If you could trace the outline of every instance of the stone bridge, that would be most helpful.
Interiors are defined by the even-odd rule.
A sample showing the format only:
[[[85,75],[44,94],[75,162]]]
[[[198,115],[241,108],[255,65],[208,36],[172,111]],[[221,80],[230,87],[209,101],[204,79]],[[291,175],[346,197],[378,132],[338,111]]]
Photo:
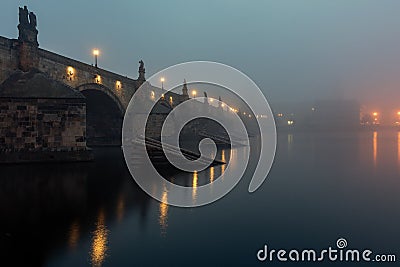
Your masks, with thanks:
[[[145,80],[145,72],[144,63],[140,60],[139,73],[137,80],[130,78],[57,54],[40,48],[37,38],[38,34],[36,16],[25,7],[20,9],[19,26],[18,24],[19,35],[18,39],[11,39],[0,36],[0,84],[4,82],[9,76],[19,70],[26,72],[35,69],[47,75],[53,80],[55,80],[78,90],[85,96],[86,100],[87,129],[88,145],[93,144],[118,144],[120,135],[123,116],[126,108],[132,96],[139,87]],[[110,141],[110,136],[115,138]]]

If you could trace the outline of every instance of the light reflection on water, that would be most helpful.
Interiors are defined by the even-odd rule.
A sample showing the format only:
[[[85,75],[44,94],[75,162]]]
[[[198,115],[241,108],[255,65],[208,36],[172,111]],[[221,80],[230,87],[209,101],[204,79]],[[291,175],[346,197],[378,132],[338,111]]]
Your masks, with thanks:
[[[76,249],[76,248],[78,244],[80,232],[80,226],[78,220],[74,220],[71,225],[69,231],[68,242],[69,248],[73,250]]]
[[[166,236],[168,224],[168,210],[169,206],[170,205],[166,204],[168,200],[168,193],[166,189],[164,187],[164,190],[162,194],[162,202],[159,203],[159,221],[161,233],[162,236]]]
[[[208,253],[199,258],[193,266],[205,266],[213,259],[216,266],[230,265],[257,266],[253,253],[265,242],[281,247],[296,246],[291,241],[296,240],[300,246],[311,246],[328,245],[338,237],[337,233],[344,233],[353,246],[366,246],[396,253],[398,229],[400,223],[398,207],[400,178],[400,131],[348,133],[297,133],[283,134],[278,143],[277,158],[269,177],[259,191],[249,196],[246,190],[248,185],[244,182],[220,201],[197,209],[176,208],[149,198],[134,182],[123,165],[114,167],[120,159],[115,154],[104,162],[92,164],[77,168],[59,166],[50,172],[48,167],[36,170],[35,166],[22,173],[20,166],[7,168],[0,180],[0,203],[12,203],[0,205],[2,218],[0,225],[12,240],[21,231],[33,229],[42,224],[40,239],[32,233],[31,240],[44,240],[35,247],[35,254],[42,261],[34,262],[31,266],[123,266],[183,266],[203,248],[208,247]],[[194,201],[198,198],[199,186],[214,181],[225,171],[225,165],[217,165],[195,174],[174,174],[174,178],[186,181],[185,186],[193,186],[192,194],[187,195]],[[9,254],[14,264],[19,255],[29,254],[16,244],[24,244],[17,239],[13,244],[0,237],[0,249]],[[238,149],[221,151],[220,159],[234,163],[236,156],[244,152]],[[161,194],[163,202],[168,200],[168,193],[165,189]],[[221,250],[231,257],[220,260],[219,255]],[[64,217],[55,221],[54,215],[58,210]],[[156,249],[161,257],[148,257]],[[31,210],[32,217],[25,215],[25,210]],[[0,262],[1,266],[18,266]],[[177,256],[177,251],[185,251]],[[194,248],[186,252],[187,247]]]
[[[124,215],[125,203],[124,197],[121,193],[118,198],[116,209],[117,218],[118,222],[122,222],[120,221],[122,220]]]
[[[290,150],[292,146],[293,142],[293,135],[292,133],[288,133],[287,138],[288,149]]]
[[[198,178],[198,172],[196,171],[193,172],[192,190],[192,197],[193,203],[196,203],[197,195]]]
[[[226,150],[222,150],[221,153],[221,158],[222,162],[226,162],[225,151]],[[222,164],[221,167],[221,173],[223,173],[225,171],[226,165],[227,164]]]
[[[105,215],[103,210],[100,210],[97,220],[96,225],[96,229],[93,231],[92,236],[92,242],[90,255],[92,264],[92,266],[98,267],[102,266],[103,263],[107,255],[108,245],[108,230],[105,224]]]
[[[378,135],[377,131],[374,131],[373,134],[373,159],[374,165],[376,168],[377,164],[377,160],[378,146]]]
[[[398,132],[397,137],[397,155],[399,168],[400,170],[400,132]]]

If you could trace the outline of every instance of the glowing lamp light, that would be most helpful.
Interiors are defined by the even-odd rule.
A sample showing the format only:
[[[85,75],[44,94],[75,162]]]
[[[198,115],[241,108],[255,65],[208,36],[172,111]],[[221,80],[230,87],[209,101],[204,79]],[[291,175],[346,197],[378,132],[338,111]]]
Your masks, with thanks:
[[[121,89],[121,82],[120,81],[116,81],[116,87],[117,89]]]
[[[376,116],[374,117],[378,116],[378,113],[377,112],[373,112],[373,116]]]
[[[163,77],[160,78],[161,84],[161,88],[164,89],[164,84],[165,78]]]
[[[70,66],[67,68],[67,74],[71,76],[75,75],[74,74],[74,68]]]
[[[99,49],[93,49],[92,53],[93,53],[95,60],[95,66],[97,69],[98,63],[97,65],[98,61],[98,57],[100,53]]]
[[[95,82],[99,84],[101,84],[101,76],[100,75],[96,75],[95,78]]]
[[[196,97],[197,93],[196,89],[195,91],[194,89],[192,92],[193,97]]]

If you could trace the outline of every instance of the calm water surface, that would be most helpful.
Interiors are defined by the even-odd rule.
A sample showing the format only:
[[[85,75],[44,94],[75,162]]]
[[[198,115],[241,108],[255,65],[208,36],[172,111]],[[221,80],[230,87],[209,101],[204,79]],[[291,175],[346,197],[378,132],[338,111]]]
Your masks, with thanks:
[[[224,198],[210,205],[192,209],[172,207],[155,201],[141,191],[129,175],[120,148],[105,148],[95,150],[98,160],[92,163],[0,166],[0,266],[264,266],[273,264],[257,262],[256,253],[265,244],[272,248],[296,249],[313,248],[320,250],[335,245],[337,238],[346,238],[350,248],[370,249],[377,253],[396,254],[400,259],[400,132],[394,131],[359,132],[282,133],[278,134],[278,147],[275,162],[267,180],[258,191],[250,195],[247,190],[251,176],[248,172],[236,188]],[[196,174],[172,173],[170,179],[193,186],[206,183],[218,178],[226,166],[216,166]],[[235,160],[235,153],[240,153],[240,149],[222,151],[221,158]],[[291,263],[281,264],[274,262],[274,266],[306,266],[314,264]],[[352,266],[348,263],[325,263],[324,266]],[[194,187],[191,197],[195,200],[197,192]],[[386,263],[387,266],[397,266],[396,263]],[[162,197],[168,200],[168,191]],[[364,266],[381,266],[370,263]]]

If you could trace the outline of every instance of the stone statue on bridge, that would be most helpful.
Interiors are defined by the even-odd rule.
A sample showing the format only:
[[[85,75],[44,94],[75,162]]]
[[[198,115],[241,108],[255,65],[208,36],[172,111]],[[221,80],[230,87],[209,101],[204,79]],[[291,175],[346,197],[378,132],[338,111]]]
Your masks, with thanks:
[[[37,21],[36,16],[33,12],[29,12],[29,17],[30,25],[32,28],[36,28],[37,24]]]
[[[204,92],[204,98],[205,96],[204,103],[207,104],[208,104],[208,97],[207,92],[204,91],[203,94]]]
[[[29,12],[26,5],[24,8],[19,7],[19,24],[25,26],[29,26],[33,29],[35,29],[37,25],[37,20],[36,16],[33,12]]]
[[[19,23],[22,25],[27,25],[29,24],[28,17],[28,11],[27,6],[24,6],[24,8],[19,7]]]
[[[142,82],[144,82],[146,80],[145,77],[145,69],[143,60],[140,60],[139,63],[140,64],[139,67],[139,75],[138,80]]]

